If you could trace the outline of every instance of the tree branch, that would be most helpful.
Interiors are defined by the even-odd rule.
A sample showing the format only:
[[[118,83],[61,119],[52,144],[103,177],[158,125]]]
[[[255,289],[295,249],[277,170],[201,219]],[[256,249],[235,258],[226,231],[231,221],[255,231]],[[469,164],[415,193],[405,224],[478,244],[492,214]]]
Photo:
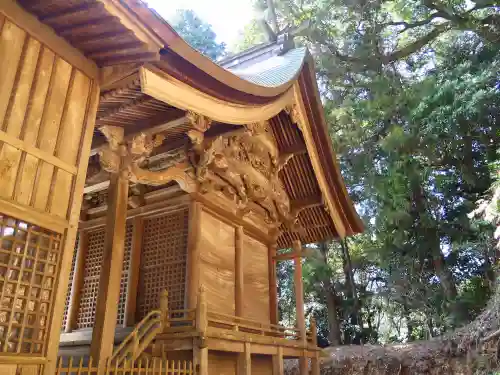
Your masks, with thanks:
[[[413,23],[409,23],[405,21],[395,22],[389,22],[382,25],[382,29],[383,28],[390,26],[405,26],[403,27],[405,28],[398,33],[402,33],[408,30],[426,25],[432,22],[434,19],[439,18],[443,18],[447,19],[446,14],[441,13],[443,12],[438,11],[430,15],[429,18],[419,21]]]

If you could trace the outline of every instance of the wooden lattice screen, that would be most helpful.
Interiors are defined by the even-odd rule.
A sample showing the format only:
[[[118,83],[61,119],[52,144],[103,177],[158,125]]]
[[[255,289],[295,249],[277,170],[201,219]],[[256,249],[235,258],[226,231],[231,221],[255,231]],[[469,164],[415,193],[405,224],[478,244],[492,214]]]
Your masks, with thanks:
[[[54,287],[59,271],[61,236],[55,233],[15,219],[0,213],[0,352],[43,355],[45,351],[45,343],[54,296]]]
[[[83,285],[80,295],[80,300],[76,328],[79,329],[93,327],[95,316],[101,266],[102,262],[104,246],[105,228],[104,227],[88,231],[88,246],[84,269]],[[132,239],[132,223],[127,222],[124,255],[124,262],[120,287],[120,293],[117,320],[117,324],[123,324],[124,320],[127,275],[130,263],[130,255]]]
[[[187,209],[148,218],[144,222],[144,228],[138,299],[137,318],[141,319],[152,310],[158,308],[160,292],[166,289],[169,293],[169,309],[183,309],[185,300],[186,265],[187,255],[188,213],[188,209]]]

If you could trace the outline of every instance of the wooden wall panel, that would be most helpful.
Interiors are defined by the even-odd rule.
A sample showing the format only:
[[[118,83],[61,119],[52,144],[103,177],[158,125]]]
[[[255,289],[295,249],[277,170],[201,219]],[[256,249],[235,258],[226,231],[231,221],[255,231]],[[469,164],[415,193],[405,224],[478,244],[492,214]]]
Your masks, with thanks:
[[[69,206],[78,169],[78,157],[82,143],[92,90],[92,80],[82,72],[75,68],[39,40],[6,17],[0,32],[0,210],[50,229],[62,232],[69,217]],[[27,215],[28,210],[37,212],[41,215]],[[43,222],[44,217],[53,219]]]
[[[22,260],[20,269],[9,273],[0,284],[0,293],[8,295],[12,287],[27,282],[23,278],[28,277],[24,269],[40,263],[46,263],[24,287],[30,298],[41,298],[41,303],[25,303],[22,319],[27,319],[27,324],[17,334],[36,337],[31,348],[26,345],[21,345],[20,353],[5,341],[0,347],[0,353],[16,356],[24,352],[37,357],[48,356],[50,360],[48,367],[54,366],[59,340],[59,333],[72,257],[71,249],[74,245],[99,96],[98,69],[93,63],[13,1],[0,1],[0,217],[5,218],[9,217],[36,231],[58,237],[57,250],[49,251],[42,249],[46,244],[38,244],[38,250],[33,250],[32,244],[19,248],[3,249],[3,256],[14,256]],[[15,318],[20,305],[16,305],[13,312],[6,305],[3,311]],[[34,369],[21,369],[22,374],[34,373]],[[31,321],[39,322],[36,328]]]
[[[215,351],[208,351],[208,375],[236,375],[237,357],[236,353],[223,352]]]
[[[252,319],[264,322],[270,322],[269,293],[268,256],[268,247],[245,233],[243,241],[244,297],[244,303],[243,316]]]
[[[200,285],[205,286],[208,310],[233,315],[235,315],[235,229],[207,212],[202,212],[201,217],[200,264]]]
[[[267,355],[252,355],[251,358],[251,373],[257,375],[273,375],[273,368],[272,357]]]

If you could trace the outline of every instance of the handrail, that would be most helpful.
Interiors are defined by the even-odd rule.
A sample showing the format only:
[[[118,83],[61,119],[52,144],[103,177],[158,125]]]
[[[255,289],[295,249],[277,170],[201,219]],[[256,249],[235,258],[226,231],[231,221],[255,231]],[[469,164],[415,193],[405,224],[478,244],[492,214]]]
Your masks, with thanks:
[[[156,335],[162,331],[164,327],[164,314],[159,310],[153,310],[146,315],[136,326],[132,332],[128,335],[114,351],[110,359],[111,362],[121,366],[124,360],[136,360],[140,355],[154,339]]]
[[[241,331],[249,333],[253,333],[265,336],[278,336],[296,340],[300,338],[300,330],[295,327],[286,327],[279,325],[268,323],[264,323],[250,319],[238,316],[233,316],[228,314],[211,311],[207,313],[209,325],[220,325],[232,327],[232,331]],[[309,334],[306,333],[306,339],[310,339]]]

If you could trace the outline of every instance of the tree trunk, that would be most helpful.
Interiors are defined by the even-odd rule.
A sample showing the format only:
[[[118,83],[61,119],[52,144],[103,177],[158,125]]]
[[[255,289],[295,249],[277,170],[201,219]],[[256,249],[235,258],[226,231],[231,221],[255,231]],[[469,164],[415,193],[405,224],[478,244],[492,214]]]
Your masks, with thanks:
[[[341,343],[341,338],[340,325],[337,310],[337,304],[335,287],[331,281],[330,276],[326,275],[322,281],[323,287],[323,293],[325,297],[327,304],[329,331],[328,339],[329,339],[331,346],[339,346]],[[328,247],[326,243],[321,243],[319,248],[322,256],[322,260],[326,267],[328,264],[327,259],[328,251]]]
[[[356,284],[355,284],[353,268],[348,246],[346,239],[340,241],[342,252],[342,256],[344,273],[346,281],[346,285],[348,293],[352,299],[354,312],[353,310],[351,317],[353,324],[358,326],[362,332],[363,327],[363,323],[361,313],[361,305],[357,293]]]

